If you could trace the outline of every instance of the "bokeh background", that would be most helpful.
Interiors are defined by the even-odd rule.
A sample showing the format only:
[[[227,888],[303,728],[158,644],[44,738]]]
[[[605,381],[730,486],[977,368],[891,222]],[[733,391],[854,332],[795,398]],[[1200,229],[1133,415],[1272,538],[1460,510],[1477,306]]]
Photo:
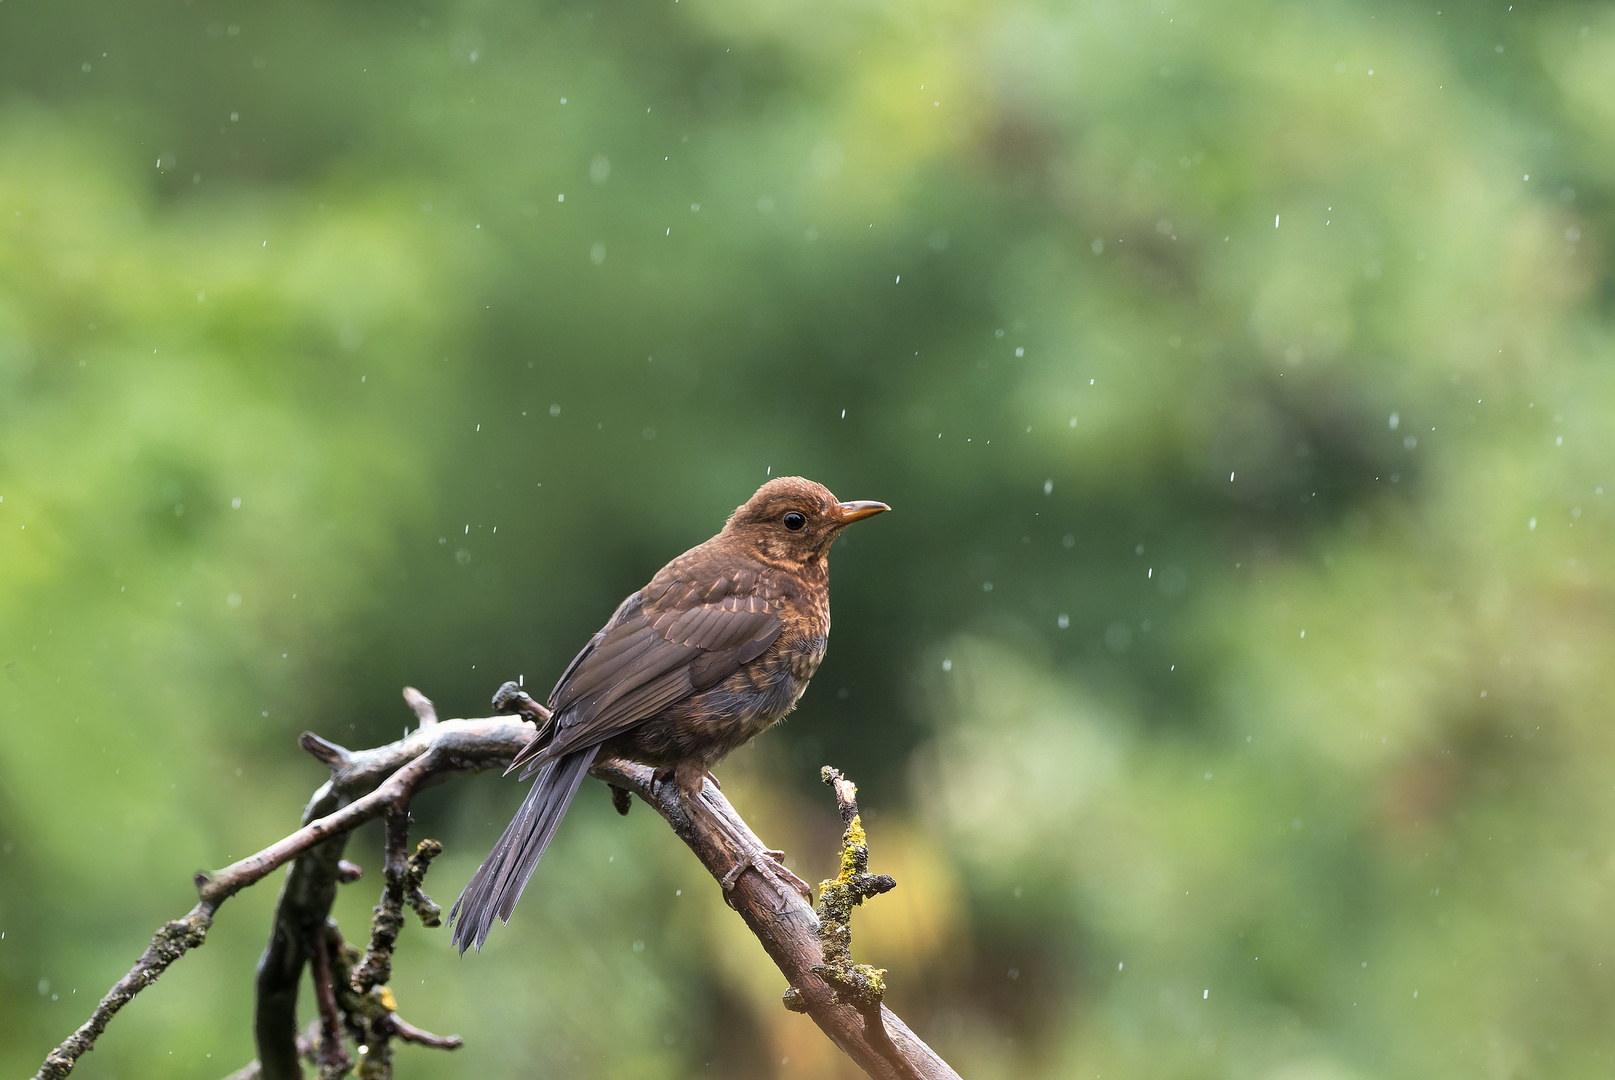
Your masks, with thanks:
[[[969,1078],[1603,1077],[1615,1070],[1615,542],[1614,9],[1610,4],[1043,0],[776,0],[49,3],[6,0],[0,16],[0,1072],[24,1077],[194,895],[188,879],[289,832],[324,770],[294,747],[300,730],[370,746],[404,731],[403,684],[420,686],[447,716],[479,715],[507,677],[545,688],[624,594],[700,539],[769,475],[800,473],[897,509],[845,535],[832,556],[836,625],[828,658],[797,714],[719,769],[730,797],[806,878],[828,876],[838,826],[816,770],[829,761],[860,781],[876,866],[901,884],[855,920],[855,954],[890,969],[891,1004]],[[455,957],[442,930],[406,929],[394,984],[405,1017],[468,1041],[458,1054],[403,1048],[404,1077],[849,1077],[852,1067],[780,1000],[782,981],[688,853],[644,807],[620,820],[593,783],[582,794],[516,916],[480,956]],[[277,887],[269,881],[226,905],[209,940],[117,1019],[79,1076],[216,1078],[250,1060],[251,975]],[[518,784],[484,775],[418,799],[419,831],[447,843],[427,888],[451,901],[521,798]],[[372,872],[338,901],[346,932],[360,939],[379,885],[379,836],[366,830],[348,852]]]

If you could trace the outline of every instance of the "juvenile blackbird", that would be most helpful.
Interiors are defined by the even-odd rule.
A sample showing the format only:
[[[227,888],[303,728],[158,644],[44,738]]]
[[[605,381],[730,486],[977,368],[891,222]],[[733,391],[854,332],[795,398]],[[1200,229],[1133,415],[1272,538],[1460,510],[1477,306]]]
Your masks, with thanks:
[[[674,559],[621,605],[567,668],[549,697],[550,719],[510,765],[536,780],[522,807],[455,903],[453,940],[460,950],[484,944],[495,914],[506,922],[596,755],[623,757],[669,770],[686,805],[694,806],[710,769],[729,752],[782,719],[796,704],[825,654],[829,625],[827,552],[845,525],[889,509],[880,502],[839,502],[825,487],[800,477],[780,477],[769,481],[731,515],[718,535]]]

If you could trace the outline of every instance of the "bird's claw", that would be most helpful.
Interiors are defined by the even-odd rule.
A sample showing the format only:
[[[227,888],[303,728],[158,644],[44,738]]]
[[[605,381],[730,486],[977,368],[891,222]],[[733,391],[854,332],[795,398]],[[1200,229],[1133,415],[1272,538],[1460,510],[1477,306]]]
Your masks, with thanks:
[[[783,852],[769,851],[765,852],[777,863],[777,872],[785,878],[786,882],[809,906],[813,906],[814,900],[811,886],[783,865]]]
[[[782,913],[788,909],[788,890],[800,895],[810,906],[813,900],[810,886],[785,867],[780,859],[783,853],[760,849],[748,859],[738,860],[719,882],[726,893],[733,890],[741,875],[748,869],[754,870],[767,882],[781,903],[776,910]]]
[[[784,864],[785,852],[781,850],[764,849],[763,853],[770,857],[778,866],[778,871],[787,879],[787,883],[811,906],[814,902],[811,886],[788,869]]]

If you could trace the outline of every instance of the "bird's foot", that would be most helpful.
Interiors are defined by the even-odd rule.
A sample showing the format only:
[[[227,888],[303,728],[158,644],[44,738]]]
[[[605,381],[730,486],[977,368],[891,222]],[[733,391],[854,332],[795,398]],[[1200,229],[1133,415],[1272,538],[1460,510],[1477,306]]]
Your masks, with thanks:
[[[776,910],[783,912],[788,910],[790,893],[801,896],[810,906],[813,902],[811,887],[783,865],[779,858],[781,854],[759,848],[746,857],[743,852],[720,882],[725,892],[732,891],[743,873],[748,869],[755,870],[768,884],[779,900]]]
[[[811,887],[783,865],[784,852],[767,849],[743,826],[738,826],[704,798],[705,782],[711,780],[715,789],[720,789],[716,779],[709,771],[688,762],[672,769],[657,769],[653,774],[653,784],[665,781],[670,773],[688,814],[699,814],[709,818],[728,842],[734,862],[719,881],[726,894],[732,890],[746,869],[755,870],[768,884],[778,899],[776,909],[781,912],[788,910],[791,893],[799,895],[811,906],[813,902]]]
[[[768,856],[776,864],[775,873],[784,878],[785,883],[789,886],[811,906],[814,902],[812,888],[807,882],[797,876],[784,865],[784,853],[780,851],[766,850],[762,853]]]

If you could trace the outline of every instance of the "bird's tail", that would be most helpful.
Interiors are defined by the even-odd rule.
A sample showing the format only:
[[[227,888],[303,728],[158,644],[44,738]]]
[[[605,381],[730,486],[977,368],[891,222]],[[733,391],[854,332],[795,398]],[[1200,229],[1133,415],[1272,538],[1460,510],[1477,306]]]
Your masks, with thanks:
[[[597,745],[566,754],[543,765],[524,803],[460,896],[450,914],[454,943],[462,953],[472,944],[479,950],[488,936],[495,913],[506,923],[595,757]]]

